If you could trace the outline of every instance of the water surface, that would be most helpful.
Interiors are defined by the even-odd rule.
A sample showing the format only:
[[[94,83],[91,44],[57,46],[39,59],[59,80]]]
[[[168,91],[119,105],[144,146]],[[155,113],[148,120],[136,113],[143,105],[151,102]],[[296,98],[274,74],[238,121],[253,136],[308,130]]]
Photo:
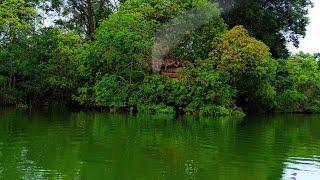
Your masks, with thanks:
[[[0,109],[0,179],[147,179],[216,179],[237,180],[246,179],[250,180],[277,179],[320,179],[320,116],[288,115],[281,115],[265,117],[253,117],[242,119],[226,119],[183,117],[177,118],[170,116],[148,116],[144,115],[132,116],[97,113],[71,112],[26,112],[9,109]]]

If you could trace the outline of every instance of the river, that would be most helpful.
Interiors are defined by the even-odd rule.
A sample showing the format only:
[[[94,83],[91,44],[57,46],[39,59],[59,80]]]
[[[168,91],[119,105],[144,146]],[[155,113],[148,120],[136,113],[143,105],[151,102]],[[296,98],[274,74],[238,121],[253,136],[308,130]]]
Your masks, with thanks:
[[[247,117],[242,119],[222,118],[176,117],[168,115],[123,115],[89,112],[52,111],[48,112],[38,111],[29,112],[3,108],[0,111],[0,179],[141,179],[216,179],[229,180],[300,179],[313,180],[320,179],[320,115],[280,115]]]

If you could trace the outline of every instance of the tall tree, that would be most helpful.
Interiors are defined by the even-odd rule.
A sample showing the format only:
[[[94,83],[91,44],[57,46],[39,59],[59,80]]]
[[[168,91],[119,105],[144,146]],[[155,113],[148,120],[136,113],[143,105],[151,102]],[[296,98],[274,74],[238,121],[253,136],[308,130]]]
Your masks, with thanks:
[[[113,3],[113,1],[107,0],[48,0],[43,7],[46,11],[53,11],[57,13],[60,18],[55,22],[56,24],[66,28],[76,30],[81,34],[85,34],[88,39],[93,39],[94,32],[99,25],[100,21],[105,18],[113,12],[116,8],[117,4]]]
[[[3,102],[7,102],[7,100],[14,102],[19,96],[14,89],[17,83],[17,77],[18,73],[24,73],[26,69],[19,67],[24,67],[22,63],[21,64],[21,59],[26,59],[30,56],[26,50],[28,46],[26,32],[31,29],[32,25],[32,21],[36,12],[33,3],[27,2],[23,0],[0,0],[0,98]],[[8,98],[1,98],[4,96]],[[7,97],[8,94],[12,94]],[[6,92],[10,91],[10,93]]]
[[[274,57],[279,58],[287,57],[289,53],[286,46],[289,41],[296,47],[300,46],[298,41],[306,35],[306,27],[310,21],[307,16],[309,8],[313,6],[311,0],[218,0],[224,11],[224,18],[227,24],[231,27],[238,25],[244,25],[246,29],[248,29],[250,34],[263,41],[269,46]]]
[[[230,83],[237,91],[237,105],[241,107],[246,111],[268,110],[273,108],[274,97],[276,93],[270,81],[274,77],[276,70],[276,61],[270,58],[269,48],[262,42],[248,35],[248,31],[242,27],[244,26],[235,26],[235,27],[222,36],[215,39],[214,47],[208,59],[214,63],[214,68],[220,71],[230,73]]]

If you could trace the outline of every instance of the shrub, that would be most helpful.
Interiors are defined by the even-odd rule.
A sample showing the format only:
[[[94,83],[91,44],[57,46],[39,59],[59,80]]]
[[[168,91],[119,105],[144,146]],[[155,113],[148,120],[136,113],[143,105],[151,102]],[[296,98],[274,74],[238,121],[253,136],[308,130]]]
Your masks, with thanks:
[[[140,104],[155,106],[156,105],[160,105],[163,107],[172,107],[175,112],[181,112],[191,114],[200,114],[222,116],[230,116],[235,114],[239,115],[241,110],[235,107],[234,100],[235,91],[227,84],[229,77],[227,73],[217,71],[211,68],[210,61],[199,61],[198,65],[182,68],[181,71],[182,77],[179,79],[172,79],[164,76],[158,75],[151,76],[146,78],[143,84],[139,87],[140,89],[136,96],[140,98]]]

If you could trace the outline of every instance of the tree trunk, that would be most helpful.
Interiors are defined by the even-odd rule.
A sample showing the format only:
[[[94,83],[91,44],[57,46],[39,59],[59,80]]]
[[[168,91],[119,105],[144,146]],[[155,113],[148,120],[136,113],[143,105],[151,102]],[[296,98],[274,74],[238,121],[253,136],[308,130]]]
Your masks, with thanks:
[[[93,35],[95,31],[95,27],[94,16],[93,7],[92,0],[87,0],[87,38],[91,40],[93,39]]]

